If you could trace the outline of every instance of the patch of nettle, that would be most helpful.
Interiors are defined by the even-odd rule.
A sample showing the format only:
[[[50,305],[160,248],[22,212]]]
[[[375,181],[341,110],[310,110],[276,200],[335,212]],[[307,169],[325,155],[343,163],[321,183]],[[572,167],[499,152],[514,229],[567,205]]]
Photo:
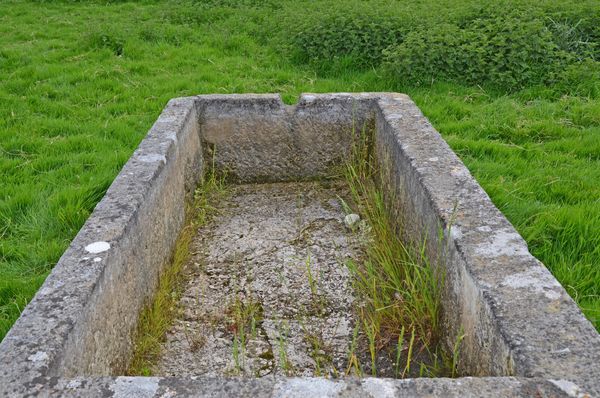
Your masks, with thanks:
[[[302,14],[303,19],[291,17],[292,24],[287,42],[296,61],[312,64],[322,71],[353,68],[366,69],[383,65],[386,76],[404,85],[429,85],[436,81],[450,81],[463,84],[487,86],[503,92],[510,92],[539,84],[557,84],[556,89],[564,93],[578,92],[598,97],[600,82],[586,79],[586,88],[575,82],[572,75],[584,77],[600,76],[600,8],[584,4],[558,7],[554,4],[533,5],[517,1],[481,6],[468,1],[457,2],[439,13],[432,13],[422,6],[391,1],[358,2],[354,1],[340,2],[331,1],[316,13],[306,12]]]

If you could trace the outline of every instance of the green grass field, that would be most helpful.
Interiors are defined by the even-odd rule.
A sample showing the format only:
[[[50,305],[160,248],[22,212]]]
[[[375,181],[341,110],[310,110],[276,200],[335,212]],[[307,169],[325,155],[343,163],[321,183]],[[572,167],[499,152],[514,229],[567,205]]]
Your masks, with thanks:
[[[345,50],[346,40],[365,43],[369,51],[390,33],[358,24],[338,42],[320,45],[312,26],[322,27],[326,38],[335,36],[336,31],[324,22],[332,9],[345,16],[344,7],[357,7],[358,1],[290,1],[214,0],[134,3],[7,1],[0,3],[0,340],[13,324],[170,98],[205,93],[280,92],[287,103],[293,103],[301,92],[400,91],[409,94],[455,150],[493,200],[526,239],[533,254],[547,265],[600,330],[600,71],[594,59],[600,47],[594,21],[600,21],[600,10],[593,11],[594,1],[572,3],[561,1],[505,1],[527,10],[530,4],[547,24],[550,19],[554,40],[567,52],[591,62],[551,82],[538,81],[505,90],[489,81],[478,84],[448,72],[446,82],[434,80],[425,82],[407,81],[392,71],[404,68],[401,57],[397,69],[361,61],[359,53]],[[394,9],[394,18],[414,21],[426,14],[432,23],[446,18],[468,28],[473,15],[489,12],[475,8],[477,1],[455,0],[436,12],[431,12],[432,1],[421,2],[413,12],[406,1],[368,1],[374,20]],[[414,26],[407,23],[398,34],[401,41]],[[313,47],[331,49],[334,53],[311,53]],[[511,77],[505,74],[500,77],[511,84]]]

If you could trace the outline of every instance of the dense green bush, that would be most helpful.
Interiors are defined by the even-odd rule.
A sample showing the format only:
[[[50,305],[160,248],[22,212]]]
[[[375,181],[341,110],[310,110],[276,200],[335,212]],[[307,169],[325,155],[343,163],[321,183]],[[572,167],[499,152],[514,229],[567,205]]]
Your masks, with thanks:
[[[434,80],[447,80],[473,84],[485,84],[512,90],[531,85],[553,81],[558,73],[567,63],[571,56],[554,42],[552,33],[541,21],[525,21],[513,18],[496,18],[474,20],[470,26],[464,28],[446,24],[414,30],[408,34],[402,43],[384,51],[388,68],[400,80],[415,84],[429,83]]]
[[[600,48],[600,7],[596,4],[584,1],[565,1],[561,2],[545,1],[534,2],[528,1],[504,1],[500,0],[495,2],[476,4],[463,10],[456,15],[454,20],[448,18],[445,22],[457,24],[460,28],[467,29],[475,23],[484,20],[501,18],[525,22],[540,21],[552,34],[553,40],[559,48],[572,54],[580,60],[591,58],[598,59]]]
[[[418,85],[442,80],[460,83],[493,86],[503,91],[512,91],[539,84],[558,83],[569,92],[564,83],[576,74],[587,73],[581,65],[587,60],[600,61],[600,8],[589,1],[574,2],[513,0],[488,3],[467,0],[453,1],[439,5],[433,13],[429,2],[415,4],[392,0],[348,1],[341,2],[323,0],[317,4],[306,0],[302,11],[291,16],[285,14],[285,6],[277,30],[292,58],[297,62],[310,64],[318,72],[361,69],[376,67],[384,60],[391,77],[402,84]],[[568,67],[570,77],[562,76]]]
[[[346,61],[350,59],[354,68],[363,68],[377,65],[381,62],[384,49],[401,42],[406,27],[394,16],[383,14],[363,13],[352,10],[338,9],[316,19],[310,19],[300,24],[300,28],[292,34],[292,45],[295,51],[294,58],[300,62],[305,62],[322,66],[333,63]]]

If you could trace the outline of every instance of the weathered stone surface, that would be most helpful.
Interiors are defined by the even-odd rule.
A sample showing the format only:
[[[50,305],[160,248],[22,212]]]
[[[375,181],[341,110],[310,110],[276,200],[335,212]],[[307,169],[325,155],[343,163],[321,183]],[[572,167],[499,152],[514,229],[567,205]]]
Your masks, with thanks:
[[[407,236],[418,241],[427,236],[429,258],[435,259],[446,275],[443,304],[448,346],[452,345],[459,333],[465,333],[460,356],[460,370],[471,375],[514,375],[530,377],[547,377],[570,380],[596,394],[600,393],[600,366],[600,356],[600,340],[598,334],[550,272],[530,254],[523,239],[494,205],[466,168],[412,102],[405,96],[381,98],[378,102],[377,127],[377,145],[379,156],[388,171],[389,202]],[[441,231],[444,239],[438,240]]]
[[[0,344],[0,394],[6,396],[41,395],[112,396],[138,390],[138,396],[201,395],[210,393],[266,396],[301,391],[342,391],[346,396],[364,395],[373,387],[400,396],[504,396],[600,395],[600,336],[545,267],[529,253],[525,243],[410,99],[402,94],[364,93],[360,94],[304,94],[296,106],[285,106],[277,95],[211,95],[172,100],[118,177],[13,328]],[[428,255],[446,275],[443,308],[447,344],[451,345],[462,330],[466,335],[460,351],[460,370],[466,374],[499,377],[450,380],[363,381],[289,380],[196,380],[180,378],[84,378],[73,380],[74,376],[105,376],[122,372],[131,351],[131,336],[142,304],[152,296],[161,267],[166,263],[183,220],[186,192],[193,190],[202,171],[203,158],[229,170],[240,181],[290,180],[327,175],[333,165],[348,153],[351,133],[367,122],[376,126],[376,148],[386,176],[387,203],[397,216],[400,231],[415,242],[427,237]]]
[[[353,214],[349,214],[344,218],[344,222],[348,228],[353,229],[357,228],[360,220],[360,216],[357,214],[351,213]]]
[[[168,376],[230,376],[234,375],[261,376],[277,374],[303,376],[333,375],[347,368],[346,362],[353,337],[354,319],[354,299],[349,272],[345,262],[351,258],[357,260],[362,254],[363,241],[359,235],[348,232],[343,224],[344,214],[339,198],[350,195],[343,183],[296,182],[231,186],[226,198],[215,204],[217,214],[211,222],[199,229],[190,247],[191,255],[183,270],[190,275],[180,302],[182,313],[168,332],[161,357],[153,374]]]
[[[295,107],[285,107],[278,95],[207,95],[198,97],[197,104],[199,123],[205,145],[205,154],[208,159],[213,159],[219,168],[227,169],[230,175],[243,182],[284,181],[329,175],[331,166],[339,162],[349,151],[353,129],[360,129],[372,116],[373,109],[371,101],[361,101],[361,96],[345,95],[318,95],[304,94]]]
[[[33,396],[53,397],[126,398],[169,398],[173,397],[216,398],[244,397],[267,398],[300,398],[313,397],[332,398],[336,397],[351,398],[357,397],[374,398],[426,398],[433,397],[456,398],[495,397],[500,398],[553,398],[584,397],[579,391],[549,380],[501,377],[491,378],[429,379],[411,379],[399,380],[379,378],[354,379],[294,378],[273,377],[255,378],[239,378],[141,377],[113,377],[91,378],[80,377],[75,379],[43,378],[28,392]]]

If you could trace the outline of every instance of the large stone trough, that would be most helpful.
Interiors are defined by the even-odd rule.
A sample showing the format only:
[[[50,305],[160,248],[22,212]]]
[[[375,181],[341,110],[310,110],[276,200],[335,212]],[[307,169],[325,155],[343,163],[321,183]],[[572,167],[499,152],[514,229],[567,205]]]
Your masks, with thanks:
[[[496,207],[456,155],[407,96],[393,93],[303,94],[296,106],[285,106],[278,95],[205,95],[171,100],[44,283],[0,345],[0,394],[4,396],[85,396],[112,397],[230,396],[567,396],[600,396],[600,336],[549,271],[529,253],[526,243]],[[141,309],[153,296],[161,270],[168,264],[179,232],[184,224],[186,205],[206,166],[213,163],[241,182],[289,181],[321,177],[348,154],[353,134],[365,125],[374,126],[377,158],[384,172],[387,203],[406,239],[421,242],[426,239],[428,257],[445,273],[442,308],[446,344],[451,347],[460,333],[465,335],[460,351],[460,373],[471,377],[452,379],[341,379],[266,377],[261,379],[184,377],[123,377],[133,350],[132,340]]]

